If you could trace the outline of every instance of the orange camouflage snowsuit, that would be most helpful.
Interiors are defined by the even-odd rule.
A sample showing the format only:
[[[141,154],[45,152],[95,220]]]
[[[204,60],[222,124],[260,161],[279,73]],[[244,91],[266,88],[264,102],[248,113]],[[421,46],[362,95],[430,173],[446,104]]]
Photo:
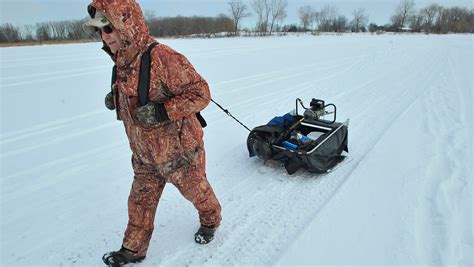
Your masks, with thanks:
[[[151,62],[149,100],[158,103],[163,103],[170,120],[151,126],[142,126],[134,116],[134,110],[139,106],[138,85],[141,57],[151,43],[156,42],[150,35],[139,5],[133,0],[93,0],[92,5],[105,16],[119,33],[122,40],[122,48],[113,56],[105,43],[103,49],[111,55],[117,67],[117,80],[113,87],[115,104],[118,118],[123,121],[133,155],[132,160],[134,178],[128,202],[129,221],[124,235],[123,246],[139,255],[145,256],[150,242],[157,205],[166,182],[174,184],[185,198],[192,202],[198,211],[201,225],[218,226],[221,220],[221,207],[206,177],[205,166],[205,153],[203,143],[203,131],[195,114],[207,106],[210,101],[210,94],[208,84],[195,70],[188,60],[181,54],[162,44],[158,44],[151,52]]]

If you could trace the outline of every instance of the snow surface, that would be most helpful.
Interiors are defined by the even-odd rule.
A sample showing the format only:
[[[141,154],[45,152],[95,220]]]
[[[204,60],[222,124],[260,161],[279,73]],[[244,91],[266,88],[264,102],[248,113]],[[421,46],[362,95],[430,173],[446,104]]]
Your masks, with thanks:
[[[293,108],[298,96],[307,103],[314,97],[337,104],[339,121],[350,118],[348,158],[331,173],[316,175],[301,171],[292,176],[287,175],[281,164],[248,157],[246,146],[247,131],[212,104],[202,112],[209,125],[205,130],[208,177],[223,207],[223,221],[214,241],[206,246],[194,244],[193,235],[199,224],[196,210],[169,184],[161,199],[156,218],[154,234],[147,259],[140,266],[347,265],[441,265],[474,266],[473,220],[473,116],[474,60],[473,35],[345,35],[340,36],[296,36],[261,38],[188,39],[161,41],[186,55],[210,84],[213,98],[250,127],[261,125]],[[109,86],[112,63],[97,43],[68,45],[1,48],[1,248],[0,266],[102,266],[102,253],[119,248],[127,221],[127,199],[132,179],[131,156],[122,123],[115,120],[115,113],[104,109],[103,100]]]

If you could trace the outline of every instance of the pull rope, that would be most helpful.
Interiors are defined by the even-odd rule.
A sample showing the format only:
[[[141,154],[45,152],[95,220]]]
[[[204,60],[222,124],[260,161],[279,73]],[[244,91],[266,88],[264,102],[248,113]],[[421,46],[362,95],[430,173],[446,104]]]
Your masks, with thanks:
[[[237,119],[226,109],[225,109],[219,104],[212,99],[210,100],[215,104],[229,116],[239,123],[241,125],[250,132],[251,132],[251,130],[241,122]]]

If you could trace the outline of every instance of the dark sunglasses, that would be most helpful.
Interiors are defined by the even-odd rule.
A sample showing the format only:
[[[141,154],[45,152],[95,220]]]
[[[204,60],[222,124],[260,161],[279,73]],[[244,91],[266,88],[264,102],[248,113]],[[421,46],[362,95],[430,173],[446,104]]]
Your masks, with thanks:
[[[100,35],[101,35],[103,31],[105,33],[107,34],[111,34],[114,30],[110,25],[106,25],[106,26],[99,28],[100,27],[95,27],[96,32]]]
[[[89,6],[88,4],[87,10],[91,18],[95,18],[96,10],[96,8],[90,4]]]

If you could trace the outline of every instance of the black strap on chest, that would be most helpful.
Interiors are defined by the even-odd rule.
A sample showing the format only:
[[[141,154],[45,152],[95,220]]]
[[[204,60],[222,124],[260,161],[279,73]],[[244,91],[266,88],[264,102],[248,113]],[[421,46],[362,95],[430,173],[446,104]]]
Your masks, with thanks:
[[[112,74],[111,85],[112,87],[115,83],[117,79],[117,67],[115,64],[113,67]]]
[[[158,43],[154,42],[149,46],[147,50],[142,56],[141,60],[139,77],[138,88],[138,94],[140,106],[143,106],[147,104],[149,100],[150,73],[151,67],[151,52]],[[207,126],[207,123],[200,113],[199,111],[196,115],[203,129]],[[117,68],[115,64],[112,71],[112,80],[111,82],[112,86],[116,82],[117,78]]]
[[[140,106],[143,106],[147,104],[149,100],[149,88],[150,82],[151,56],[151,52],[154,47],[159,43],[155,42],[150,45],[145,53],[142,55],[140,69],[138,87],[138,93]]]

